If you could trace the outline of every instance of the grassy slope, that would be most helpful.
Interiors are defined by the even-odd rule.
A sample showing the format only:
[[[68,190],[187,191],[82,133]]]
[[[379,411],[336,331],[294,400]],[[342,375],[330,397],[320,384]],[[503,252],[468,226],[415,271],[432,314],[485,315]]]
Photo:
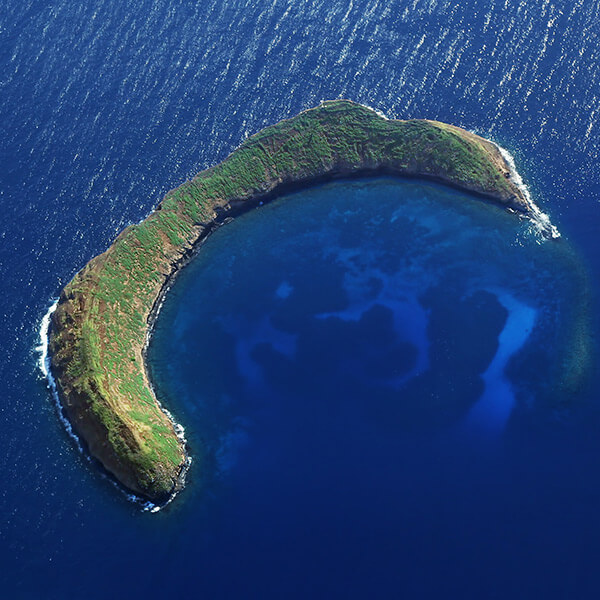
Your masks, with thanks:
[[[156,211],[140,224],[126,228],[105,253],[93,259],[63,290],[51,331],[52,362],[63,404],[77,432],[87,441],[91,451],[126,487],[157,501],[169,495],[185,458],[185,451],[174,432],[172,424],[161,411],[148,384],[142,355],[149,316],[164,284],[177,267],[177,261],[200,238],[216,215],[215,210],[275,190],[281,184],[306,181],[331,174],[383,168],[389,172],[433,178],[492,197],[500,202],[526,210],[518,191],[506,177],[506,167],[491,144],[457,128],[430,121],[387,121],[367,108],[345,101],[333,101],[268,128],[251,137],[224,162],[204,172],[167,195]]]

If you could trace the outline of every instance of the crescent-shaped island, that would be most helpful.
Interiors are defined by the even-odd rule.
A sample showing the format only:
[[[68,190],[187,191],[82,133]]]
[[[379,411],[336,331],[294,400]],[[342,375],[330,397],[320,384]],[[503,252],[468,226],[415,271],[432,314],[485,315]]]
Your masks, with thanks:
[[[165,503],[182,485],[189,460],[181,429],[156,399],[145,364],[145,351],[154,317],[175,274],[190,259],[199,243],[222,222],[292,189],[338,178],[383,174],[427,179],[467,191],[537,222],[545,235],[552,238],[554,230],[521,188],[509,163],[495,144],[455,126],[428,120],[388,120],[367,107],[345,100],[330,101],[270,127],[249,138],[222,163],[202,172],[167,195],[143,222],[127,227],[104,253],[92,259],[63,289],[51,320],[49,347],[52,371],[64,413],[90,453],[128,490],[155,503]]]

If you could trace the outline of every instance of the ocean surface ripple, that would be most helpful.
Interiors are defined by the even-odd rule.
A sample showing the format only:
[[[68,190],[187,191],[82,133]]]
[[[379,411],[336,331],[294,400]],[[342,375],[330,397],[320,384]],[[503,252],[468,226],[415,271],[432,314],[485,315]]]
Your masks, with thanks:
[[[0,493],[3,592],[9,597],[98,598],[113,594],[116,580],[131,597],[203,591],[163,577],[167,567],[196,573],[193,557],[202,549],[205,567],[223,587],[206,591],[213,597],[235,597],[236,585],[222,562],[209,558],[210,535],[198,536],[189,548],[183,542],[192,515],[203,524],[228,521],[218,508],[182,503],[156,515],[142,514],[102,480],[74,446],[59,420],[39,368],[39,328],[44,314],[65,283],[92,257],[101,252],[123,227],[144,218],[168,190],[224,157],[256,130],[328,99],[346,97],[373,107],[391,118],[429,118],[450,122],[489,137],[510,151],[540,210],[551,215],[552,223],[581,250],[596,282],[600,280],[598,189],[600,178],[600,45],[598,39],[600,4],[594,0],[494,0],[459,3],[448,0],[364,0],[340,1],[245,0],[193,2],[186,0],[68,2],[64,0],[0,0],[0,165],[0,278],[4,301],[0,311],[2,452],[0,463],[4,484]],[[528,504],[536,536],[515,542],[530,558],[508,552],[470,579],[472,597],[486,596],[485,581],[504,581],[507,590],[548,597],[597,597],[600,582],[591,560],[600,553],[600,532],[589,474],[600,470],[598,440],[587,430],[573,439],[573,455],[561,475],[572,477],[563,505],[554,505],[558,522],[553,534],[540,524],[535,489],[518,506]],[[423,559],[406,590],[409,595],[426,568],[424,543],[417,538],[402,560]],[[437,578],[462,597],[470,597],[448,570]],[[302,582],[302,575],[280,557],[272,557],[291,581]],[[543,448],[559,467],[563,463],[551,445]],[[253,577],[240,563],[239,586]],[[299,583],[294,592],[305,597],[313,592]],[[441,515],[445,507],[430,500],[429,509]],[[269,597],[266,582],[255,597]],[[334,597],[333,590],[323,587],[323,597]],[[548,552],[539,554],[539,540],[544,542]],[[494,495],[494,482],[482,494]],[[336,590],[347,598],[353,589]]]

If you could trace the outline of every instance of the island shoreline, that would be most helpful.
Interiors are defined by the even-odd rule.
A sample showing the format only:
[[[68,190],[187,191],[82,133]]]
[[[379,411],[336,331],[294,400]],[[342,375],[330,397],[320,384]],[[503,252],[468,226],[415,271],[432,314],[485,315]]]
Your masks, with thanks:
[[[332,182],[382,177],[427,182],[451,188],[534,220],[536,206],[512,180],[509,166],[496,145],[462,129],[432,121],[388,121],[362,106],[346,101],[331,101],[273,126],[247,140],[225,160],[169,193],[143,221],[122,231],[107,251],[90,261],[63,290],[50,324],[50,357],[61,404],[77,436],[88,443],[88,450],[124,488],[159,505],[169,502],[184,486],[191,456],[183,429],[158,398],[148,365],[147,350],[164,300],[180,271],[195,257],[210,234],[234,218],[282,196]],[[124,268],[123,279],[130,279],[131,271],[126,266],[139,250],[140,231],[153,227],[165,249],[150,247],[145,253],[163,252],[160,263],[143,262],[132,272],[136,282],[146,270],[163,281],[156,290],[118,296],[114,306],[103,299],[112,290],[103,284],[107,272],[118,289],[121,280],[110,274]],[[115,347],[121,347],[121,338],[107,337],[108,327],[119,326],[116,317],[119,313],[129,320],[133,309],[118,309],[129,296],[144,302],[150,300],[144,321],[142,340],[128,342],[131,353],[110,367]],[[137,374],[148,395],[163,416],[162,426],[157,411],[147,413],[156,426],[150,426],[151,437],[138,436],[148,426],[139,420],[140,432],[126,407],[133,401],[133,411],[145,407],[148,401],[136,400],[129,392],[117,391],[136,382],[128,376],[114,379],[114,368]],[[134,449],[151,442],[175,448],[169,437],[177,438],[177,455],[151,458]],[[297,152],[317,154],[299,169],[293,154],[291,160],[279,148],[287,143],[295,148],[302,136],[308,136]],[[214,182],[228,190],[214,197],[203,191],[196,201],[194,195]],[[223,178],[239,164],[241,182]],[[176,223],[184,237],[159,223]],[[209,218],[183,218],[186,210]],[[339,148],[327,150],[327,143],[342,143]],[[262,176],[255,167],[262,162],[265,170]],[[404,159],[402,154],[404,146],[410,151]],[[115,381],[106,388],[106,377]]]
[[[401,176],[386,168],[381,167],[376,169],[368,169],[352,172],[341,172],[324,175],[310,180],[286,182],[274,189],[249,199],[231,203],[231,208],[227,210],[223,209],[213,221],[209,222],[193,245],[173,264],[173,268],[158,295],[147,319],[148,326],[145,343],[142,351],[144,372],[149,385],[160,408],[170,420],[176,430],[180,429],[185,432],[183,425],[177,421],[161,400],[149,365],[148,352],[156,323],[168,294],[174,285],[181,271],[195,259],[201,251],[202,247],[211,235],[235,219],[262,206],[272,203],[285,196],[298,193],[332,183],[339,183],[381,178],[388,178],[400,183],[414,182],[437,185],[472,196],[474,200],[484,200],[500,210],[507,210],[505,206],[489,195],[475,191],[466,190],[460,186],[441,178],[416,176]],[[192,459],[189,446],[184,434],[179,437],[186,450],[186,463],[178,477],[179,486],[164,504],[154,506],[167,506],[183,488],[191,467]],[[524,211],[510,207],[523,218],[530,218]],[[123,488],[124,493],[129,494],[127,490]]]

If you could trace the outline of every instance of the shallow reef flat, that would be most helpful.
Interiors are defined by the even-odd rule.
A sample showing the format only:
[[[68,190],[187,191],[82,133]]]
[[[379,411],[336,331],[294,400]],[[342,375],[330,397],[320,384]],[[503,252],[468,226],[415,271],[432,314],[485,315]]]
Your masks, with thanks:
[[[511,166],[495,144],[457,127],[429,120],[396,121],[387,119],[368,108],[346,100],[330,101],[270,127],[249,138],[222,163],[203,172],[166,195],[154,211],[142,222],[124,229],[106,252],[92,259],[63,290],[51,321],[50,344],[51,368],[64,412],[89,452],[127,489],[158,504],[166,501],[182,487],[189,459],[182,431],[158,402],[146,372],[145,352],[153,320],[174,275],[192,256],[197,245],[222,222],[288,191],[333,179],[382,174],[431,180],[463,190],[535,220],[540,213],[519,185]]]

